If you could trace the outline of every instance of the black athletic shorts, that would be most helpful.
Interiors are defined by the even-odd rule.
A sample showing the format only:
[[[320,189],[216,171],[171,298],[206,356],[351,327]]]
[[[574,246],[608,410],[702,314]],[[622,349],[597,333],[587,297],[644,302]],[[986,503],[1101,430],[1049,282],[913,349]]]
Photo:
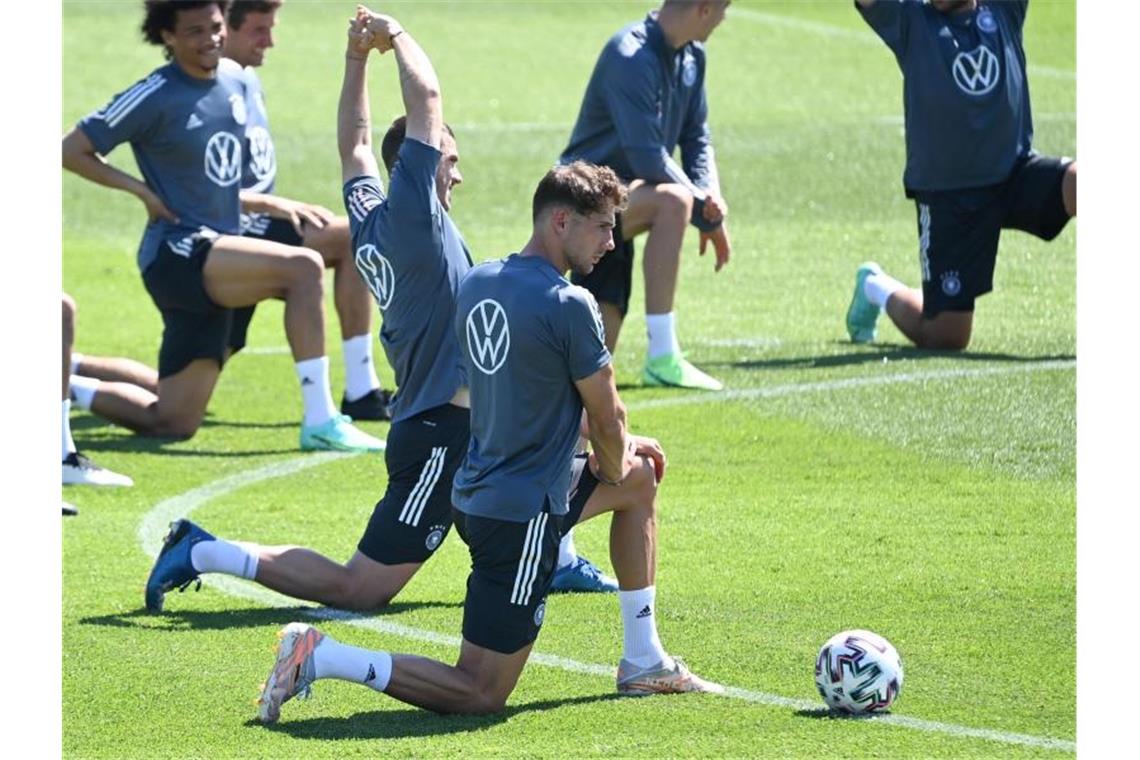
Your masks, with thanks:
[[[572,274],[572,282],[585,288],[592,293],[599,303],[608,303],[617,306],[623,317],[627,314],[632,286],[632,271],[635,251],[633,240],[623,240],[622,214],[617,214],[613,233],[615,248],[611,251],[607,252],[589,274],[581,275],[576,272]]]
[[[976,298],[991,291],[1001,229],[1019,229],[1046,240],[1054,239],[1070,220],[1063,203],[1062,179],[1072,160],[1034,155],[1018,164],[1007,181],[996,185],[955,191],[915,192],[924,301],[923,316],[929,319],[944,311],[973,312]]]
[[[470,410],[449,404],[443,404],[391,425],[384,454],[389,481],[385,493],[375,507],[358,547],[359,551],[374,561],[389,565],[425,562],[442,543],[452,525],[451,489],[456,469],[467,452],[470,436]]]
[[[163,378],[175,375],[196,359],[211,359],[223,364],[232,323],[232,311],[213,302],[205,291],[202,270],[215,238],[208,236],[197,236],[192,243],[189,256],[178,254],[166,243],[160,245],[156,258],[142,274],[145,287],[162,316],[164,327],[158,362],[158,376]]]
[[[242,215],[243,228],[242,237],[269,241],[298,247],[303,245],[303,240],[290,221],[261,214],[249,216]],[[248,329],[257,305],[234,309],[232,324],[228,344],[231,353],[238,353],[246,344]]]
[[[560,540],[579,520],[586,503],[599,482],[586,465],[586,455],[574,457],[568,513],[564,515],[550,515],[548,501],[534,518],[524,523],[468,515],[453,508],[453,517],[460,536],[468,545],[472,561],[464,607],[463,638],[478,646],[505,654],[511,654],[532,643],[537,637],[545,616],[546,600],[556,568]]]

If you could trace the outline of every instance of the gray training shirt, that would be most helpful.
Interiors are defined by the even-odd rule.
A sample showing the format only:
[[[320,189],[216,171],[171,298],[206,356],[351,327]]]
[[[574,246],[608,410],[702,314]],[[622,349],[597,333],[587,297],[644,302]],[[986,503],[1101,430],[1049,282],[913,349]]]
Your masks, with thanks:
[[[129,142],[146,184],[180,220],[178,224],[160,220],[148,223],[138,251],[138,267],[144,272],[156,257],[159,246],[167,242],[176,253],[189,257],[196,237],[240,233],[240,198],[243,146],[247,116],[245,80],[237,63],[223,59],[213,80],[196,79],[183,72],[176,63],[167,64],[112,99],[107,106],[83,118],[78,125],[100,155],[107,155],[120,143]]]
[[[973,188],[1001,183],[1009,177],[1017,161],[1031,154],[1032,120],[1022,35],[1028,0],[981,1],[975,11],[945,14],[918,0],[879,0],[867,9],[857,6],[867,22],[893,51],[904,76],[904,102],[907,160],[903,183],[908,193]]]
[[[383,320],[379,336],[398,387],[393,405],[393,422],[398,422],[448,402],[462,385],[459,349],[452,327],[456,296],[461,278],[471,269],[472,260],[461,234],[437,198],[435,176],[442,153],[410,137],[402,143],[391,177],[389,193],[386,199],[378,177],[360,176],[345,184],[344,193],[356,263],[380,309]]]
[[[595,373],[611,362],[597,305],[589,291],[571,284],[548,262],[540,257],[515,254],[503,260],[484,263],[472,270],[460,287],[454,325],[471,392],[471,439],[468,452],[455,477],[452,497],[455,507],[466,514],[516,522],[527,522],[544,509],[554,515],[566,514],[572,456],[578,441],[583,404],[574,383]]]
[[[612,168],[626,183],[638,178],[653,183],[677,183],[696,188],[697,207],[703,206],[704,192],[712,184],[715,161],[707,119],[707,102],[704,88],[706,61],[703,43],[693,41],[676,50],[669,45],[653,11],[642,21],[631,24],[614,35],[603,48],[589,81],[569,143],[560,159],[561,164],[580,159]],[[699,208],[693,215],[693,223],[703,229],[714,229],[720,225],[705,222]],[[671,155],[680,144],[683,166],[678,167]]]
[[[274,145],[269,129],[268,115],[260,79],[253,67],[246,67],[243,71],[247,87],[247,121],[245,131],[242,189],[259,193],[272,194],[274,190],[277,167]],[[243,230],[263,235],[272,219],[267,213],[243,214],[241,218]]]

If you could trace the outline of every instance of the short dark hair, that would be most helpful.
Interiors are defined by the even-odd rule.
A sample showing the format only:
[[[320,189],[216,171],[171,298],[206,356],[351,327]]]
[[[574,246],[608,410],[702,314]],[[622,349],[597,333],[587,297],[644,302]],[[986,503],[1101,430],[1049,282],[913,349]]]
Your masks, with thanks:
[[[140,28],[145,42],[163,47],[166,58],[170,59],[172,54],[166,46],[162,36],[163,31],[173,32],[176,26],[178,12],[186,10],[191,10],[216,4],[224,17],[228,11],[229,0],[144,0],[145,16]]]
[[[601,211],[610,203],[617,212],[624,209],[628,199],[628,188],[610,168],[579,160],[566,165],[558,165],[549,170],[539,183],[534,194],[532,205],[532,219],[537,220],[542,212],[551,206],[560,205],[570,206],[576,213],[587,215]]]
[[[400,116],[393,121],[386,132],[381,143],[381,156],[390,177],[398,158],[398,152],[406,137],[406,116]],[[455,134],[450,126],[445,123],[443,127],[447,134],[454,138]]]
[[[233,0],[230,5],[229,11],[227,15],[227,25],[233,29],[240,29],[247,15],[251,13],[269,13],[280,8],[285,0]]]

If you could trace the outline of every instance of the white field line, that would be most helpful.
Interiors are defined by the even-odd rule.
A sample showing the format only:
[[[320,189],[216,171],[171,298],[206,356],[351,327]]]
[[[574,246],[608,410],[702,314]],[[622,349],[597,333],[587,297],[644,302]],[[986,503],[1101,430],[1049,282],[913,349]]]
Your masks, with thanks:
[[[160,502],[142,518],[137,535],[145,554],[156,557],[169,522],[188,515],[209,501],[263,480],[285,476],[355,454],[317,453],[278,462],[221,479]],[[672,404],[654,404],[659,406],[753,397],[842,389],[877,384],[980,377],[1023,371],[1072,368],[1076,362],[1059,361],[1039,364],[1023,368],[996,368],[989,370],[951,370],[904,374],[880,378],[862,378],[776,387],[763,394],[746,395],[745,391],[677,397]],[[872,717],[868,722],[966,738],[972,738],[1058,751],[1076,752],[1076,744],[1072,741],[929,721],[898,715]],[[308,607],[298,613],[311,618],[342,621],[360,628],[413,640],[455,647],[461,645],[459,636],[410,627],[381,617],[367,617],[359,614],[322,607]],[[227,594],[247,599],[269,607],[295,607],[302,603],[246,581],[223,575],[208,575],[204,582]],[[821,710],[818,702],[791,698],[729,686],[725,697],[759,704],[801,710]],[[608,678],[614,678],[614,667],[581,662],[556,655],[532,652],[530,662],[571,672]]]
[[[884,45],[871,29],[859,30],[751,9],[732,7],[729,12],[729,18],[739,18],[760,23],[806,32],[852,43],[880,46]],[[1028,64],[1029,74],[1051,78],[1075,81],[1076,75],[1075,71],[1034,64]]]
[[[1075,369],[1075,360],[1055,360],[1013,366],[967,369],[949,369],[879,375],[806,383],[801,383],[716,392],[704,392],[631,402],[626,407],[632,411],[663,408],[667,407],[780,397],[808,393],[907,383],[915,383],[1017,374],[1033,372]]]
[[[244,347],[240,353],[244,355],[280,355],[289,354],[291,351],[287,345],[279,345],[277,346],[270,346]]]

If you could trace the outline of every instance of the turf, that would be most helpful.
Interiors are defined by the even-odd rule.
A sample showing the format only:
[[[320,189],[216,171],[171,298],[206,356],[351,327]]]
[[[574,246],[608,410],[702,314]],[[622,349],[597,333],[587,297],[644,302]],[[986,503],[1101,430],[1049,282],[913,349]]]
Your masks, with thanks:
[[[901,86],[894,60],[845,1],[804,3],[736,2],[710,43],[709,99],[722,180],[731,211],[733,262],[717,275],[688,238],[677,305],[681,342],[696,363],[726,382],[728,394],[702,395],[640,388],[638,378],[644,347],[640,274],[615,365],[635,430],[661,439],[671,463],[661,491],[659,621],[663,642],[701,674],[747,691],[751,698],[614,699],[612,678],[586,669],[530,664],[504,715],[486,718],[439,717],[346,683],[320,682],[309,701],[290,702],[274,729],[255,724],[252,700],[269,667],[275,630],[307,611],[208,580],[201,593],[170,596],[164,616],[142,614],[142,587],[151,562],[139,529],[156,510],[191,504],[197,521],[226,538],[309,545],[338,559],[349,556],[386,479],[380,457],[344,457],[197,501],[167,501],[272,463],[296,462],[300,402],[276,303],[259,306],[247,352],[226,368],[202,430],[188,443],[145,442],[82,412],[72,415],[76,441],[99,462],[136,478],[133,490],[66,490],[83,514],[63,525],[63,750],[68,757],[623,756],[1041,757],[1060,754],[1047,746],[1014,743],[1009,734],[1072,742],[1075,735],[1075,224],[1050,245],[1016,232],[1003,236],[994,293],[979,302],[973,345],[965,356],[915,351],[886,323],[874,347],[848,343],[842,321],[857,264],[871,258],[908,283],[917,279],[914,209],[902,194]],[[526,241],[532,186],[562,148],[597,51],[608,35],[645,9],[630,3],[417,2],[388,5],[428,50],[442,79],[446,116],[457,131],[466,183],[455,191],[454,216],[478,259],[502,256]],[[278,151],[280,192],[340,209],[333,123],[341,73],[343,28],[352,5],[291,0],[281,14],[276,46],[262,71]],[[144,212],[134,199],[64,177],[64,285],[80,304],[77,351],[155,360],[161,325],[133,264]],[[136,2],[64,2],[63,130],[161,63],[159,52],[138,42]],[[322,629],[358,645],[453,659],[459,628],[467,558],[461,542],[451,538],[390,610],[365,619],[324,621]],[[832,633],[858,626],[886,635],[903,654],[907,680],[892,715],[928,723],[832,720],[819,711],[811,671],[817,649]],[[1025,32],[1039,150],[1075,154],[1074,2],[1033,2]],[[612,667],[621,655],[620,621],[613,597],[553,597],[536,651],[585,665]],[[393,62],[387,57],[370,66],[374,120],[383,125],[398,109]],[[605,566],[607,530],[601,522],[581,527],[577,544]],[[341,389],[339,332],[334,318],[327,325],[335,396]],[[110,160],[135,172],[129,150],[119,148]],[[990,729],[998,739],[965,735],[961,729]]]

